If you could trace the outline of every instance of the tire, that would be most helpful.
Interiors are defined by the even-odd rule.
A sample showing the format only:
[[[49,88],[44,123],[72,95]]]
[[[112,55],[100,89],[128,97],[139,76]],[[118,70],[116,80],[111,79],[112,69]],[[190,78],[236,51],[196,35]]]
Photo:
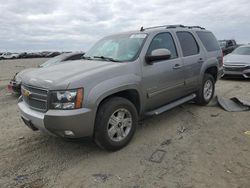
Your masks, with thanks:
[[[215,89],[215,82],[214,77],[210,74],[205,74],[203,78],[202,85],[202,86],[197,93],[197,96],[195,100],[196,103],[203,106],[207,105],[211,100],[213,98]],[[205,84],[210,84],[210,85],[208,89],[208,85]],[[204,88],[206,87],[207,89]],[[209,89],[209,92],[208,90]]]
[[[98,110],[95,123],[95,129],[94,138],[97,145],[102,148],[108,150],[118,150],[122,148],[128,144],[132,138],[136,130],[137,125],[138,121],[138,114],[136,109],[134,105],[128,100],[124,98],[118,97],[114,97],[109,99],[108,99],[102,103]]]

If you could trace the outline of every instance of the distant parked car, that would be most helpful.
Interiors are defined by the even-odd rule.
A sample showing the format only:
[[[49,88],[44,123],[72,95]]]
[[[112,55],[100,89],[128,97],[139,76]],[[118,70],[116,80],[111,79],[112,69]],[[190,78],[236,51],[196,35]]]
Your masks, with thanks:
[[[71,60],[77,60],[81,59],[84,54],[84,52],[76,52],[74,53],[64,53],[60,55],[50,59],[44,63],[38,66],[40,68],[47,67],[58,64],[64,63]],[[13,93],[20,95],[21,93],[21,85],[22,77],[25,73],[30,71],[36,68],[30,68],[28,69],[23,70],[20,72],[15,74],[15,75],[8,85],[8,89]]]
[[[57,56],[61,54],[60,52],[52,52],[48,54],[47,53],[46,57],[53,57]]]
[[[238,47],[238,46],[235,40],[220,40],[218,41],[222,50],[224,55],[226,55],[230,53],[235,49]]]
[[[26,58],[27,56],[27,52],[23,52],[19,54],[19,58]]]
[[[19,57],[19,54],[17,53],[12,53],[8,52],[6,53],[2,53],[4,54],[0,55],[0,59],[15,59]]]
[[[24,58],[39,58],[43,57],[40,52],[29,52],[31,53],[26,53],[24,56]]]
[[[224,63],[223,67],[224,71],[224,75],[242,76],[245,78],[250,78],[250,45],[245,45],[237,48],[230,54],[226,55],[224,58]]]

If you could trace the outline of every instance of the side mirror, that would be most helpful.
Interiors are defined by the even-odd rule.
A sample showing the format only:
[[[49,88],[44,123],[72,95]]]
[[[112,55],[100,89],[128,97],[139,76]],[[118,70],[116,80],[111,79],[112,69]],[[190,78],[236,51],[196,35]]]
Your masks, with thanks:
[[[154,61],[166,60],[170,59],[171,55],[171,53],[168,49],[162,48],[154,50],[153,50],[150,55],[146,55],[145,59],[148,64],[153,64]]]

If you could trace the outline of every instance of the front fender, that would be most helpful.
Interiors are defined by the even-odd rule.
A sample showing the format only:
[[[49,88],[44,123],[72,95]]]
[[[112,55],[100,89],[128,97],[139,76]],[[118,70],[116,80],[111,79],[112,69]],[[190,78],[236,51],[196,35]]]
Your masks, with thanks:
[[[140,100],[142,97],[142,95],[140,83],[141,78],[138,76],[134,74],[129,74],[131,75],[125,75],[112,78],[101,82],[91,89],[88,95],[86,100],[87,106],[96,111],[101,101],[105,98],[113,94],[123,91],[131,89],[136,90],[139,94]]]

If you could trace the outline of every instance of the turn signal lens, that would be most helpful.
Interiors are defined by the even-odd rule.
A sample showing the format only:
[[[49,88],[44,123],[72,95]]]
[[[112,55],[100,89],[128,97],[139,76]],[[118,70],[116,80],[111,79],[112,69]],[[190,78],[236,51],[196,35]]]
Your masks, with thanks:
[[[79,89],[77,89],[77,93],[75,105],[75,108],[81,108],[82,107],[83,95],[83,88]]]

